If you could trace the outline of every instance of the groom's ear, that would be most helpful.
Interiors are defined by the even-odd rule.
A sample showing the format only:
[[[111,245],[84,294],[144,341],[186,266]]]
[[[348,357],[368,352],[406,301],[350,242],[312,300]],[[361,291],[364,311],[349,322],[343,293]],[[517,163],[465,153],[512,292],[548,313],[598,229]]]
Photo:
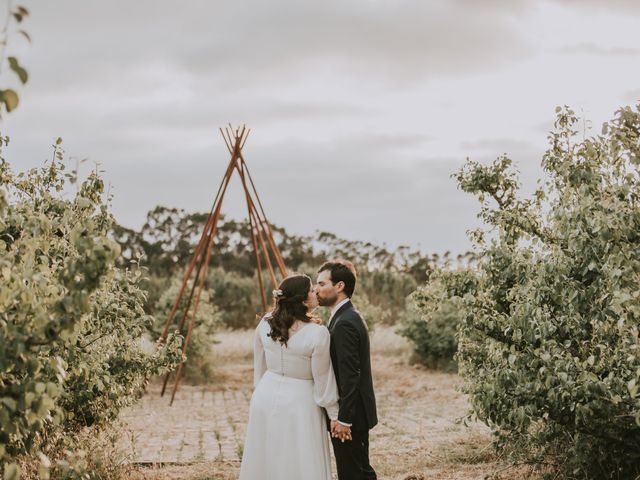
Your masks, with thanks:
[[[338,290],[338,292],[343,292],[345,287],[345,285],[344,281],[340,281],[335,284],[335,285]]]

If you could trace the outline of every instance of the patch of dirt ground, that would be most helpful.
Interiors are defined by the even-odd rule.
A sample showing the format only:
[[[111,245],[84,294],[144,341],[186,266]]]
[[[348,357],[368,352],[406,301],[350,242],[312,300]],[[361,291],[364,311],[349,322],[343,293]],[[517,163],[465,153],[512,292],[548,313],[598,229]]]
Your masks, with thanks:
[[[479,423],[466,427],[458,420],[468,412],[467,398],[457,388],[461,380],[456,374],[435,372],[409,364],[410,345],[390,327],[377,327],[371,335],[373,372],[380,422],[370,433],[370,450],[371,460],[380,480],[403,479],[455,480],[478,479],[501,472],[496,478],[529,478],[527,472],[507,466],[498,461],[491,448],[488,429]],[[121,417],[126,429],[120,445],[130,453],[134,467],[131,478],[138,480],[187,479],[191,480],[236,479],[239,471],[252,388],[252,357],[253,331],[221,333],[211,355],[214,373],[207,385],[181,385],[172,407],[168,406],[169,396],[160,397],[160,383],[151,384],[146,394],[136,406],[125,411]]]

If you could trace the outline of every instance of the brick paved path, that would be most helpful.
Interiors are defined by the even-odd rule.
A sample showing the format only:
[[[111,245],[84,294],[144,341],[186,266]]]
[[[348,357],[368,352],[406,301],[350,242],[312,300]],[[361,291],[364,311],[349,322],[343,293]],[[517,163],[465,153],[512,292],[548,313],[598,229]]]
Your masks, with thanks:
[[[169,395],[159,397],[160,387],[156,385],[150,387],[138,404],[124,411],[120,418],[125,422],[127,432],[122,440],[123,447],[132,452],[132,461],[139,464],[156,463],[191,463],[216,460],[237,462],[241,460],[251,393],[251,388],[215,390],[200,386],[181,385],[173,405],[169,407]],[[373,457],[390,458],[401,453],[428,455],[435,453],[450,441],[464,441],[470,433],[486,431],[480,425],[468,429],[457,423],[456,418],[465,412],[467,405],[465,397],[454,391],[449,375],[415,371],[416,376],[398,386],[396,382],[379,382],[378,387],[378,407],[381,421],[371,433],[371,448]]]
[[[237,460],[241,457],[251,390],[227,390],[209,391],[202,387],[195,387],[184,385],[178,390],[173,405],[169,407],[170,394],[160,397],[160,386],[150,386],[145,396],[134,406],[124,411],[120,417],[125,425],[125,435],[122,441],[122,446],[133,454],[133,463],[187,463],[214,460]]]
[[[131,452],[132,463],[146,465],[138,471],[136,479],[153,480],[218,478],[228,480],[237,478],[245,436],[252,387],[251,332],[227,333],[224,339],[216,348],[212,364],[216,365],[216,373],[210,385],[200,386],[181,385],[173,406],[168,406],[169,396],[159,397],[160,385],[150,385],[146,394],[136,405],[122,412],[120,418],[126,426],[121,445]],[[459,381],[457,375],[434,372],[409,366],[399,356],[407,347],[394,349],[397,341],[391,332],[381,329],[372,336],[372,362],[380,423],[371,431],[370,444],[371,458],[381,480],[403,479],[410,473],[419,473],[427,478],[464,480],[482,478],[499,467],[487,453],[489,437],[487,428],[476,423],[469,429],[455,421],[469,409],[467,398],[454,388]],[[155,464],[153,469],[145,468],[150,464]]]

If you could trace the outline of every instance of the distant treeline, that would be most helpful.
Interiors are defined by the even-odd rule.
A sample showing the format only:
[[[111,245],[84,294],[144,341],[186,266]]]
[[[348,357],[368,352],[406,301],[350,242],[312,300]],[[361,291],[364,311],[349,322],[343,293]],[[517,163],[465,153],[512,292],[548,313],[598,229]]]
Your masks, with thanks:
[[[395,323],[405,310],[405,298],[427,280],[434,269],[439,265],[450,263],[467,264],[474,254],[469,253],[452,258],[448,251],[444,255],[427,254],[405,246],[392,250],[369,242],[346,240],[326,231],[307,236],[295,235],[274,224],[273,233],[288,269],[306,273],[314,278],[316,269],[326,260],[339,257],[349,259],[356,265],[359,274],[358,299],[361,308],[373,307],[371,322]],[[149,313],[155,313],[154,308],[160,297],[176,279],[182,279],[185,267],[189,264],[207,219],[207,213],[188,213],[181,209],[158,206],[148,213],[145,224],[138,231],[115,224],[112,230],[113,238],[123,247],[119,261],[123,267],[141,256],[141,262],[148,270],[148,295],[146,308]],[[247,222],[223,217],[220,222],[205,286],[209,291],[213,302],[221,313],[223,323],[232,328],[253,326],[261,305],[255,270],[255,257]],[[270,292],[271,286],[267,281],[266,287]]]

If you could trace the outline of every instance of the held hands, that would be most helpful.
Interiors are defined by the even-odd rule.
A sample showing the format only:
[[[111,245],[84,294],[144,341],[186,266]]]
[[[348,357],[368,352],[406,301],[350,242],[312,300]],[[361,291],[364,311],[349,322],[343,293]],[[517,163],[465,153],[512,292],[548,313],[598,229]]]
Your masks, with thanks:
[[[352,440],[351,427],[340,424],[337,420],[331,420],[331,435],[333,438],[337,438],[344,442],[345,440],[350,441]]]

